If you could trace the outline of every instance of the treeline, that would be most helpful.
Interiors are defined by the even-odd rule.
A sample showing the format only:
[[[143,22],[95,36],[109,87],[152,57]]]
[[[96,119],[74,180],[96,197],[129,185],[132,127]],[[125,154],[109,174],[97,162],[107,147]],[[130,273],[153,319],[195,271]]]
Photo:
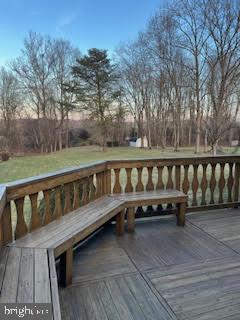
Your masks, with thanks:
[[[235,124],[239,112],[240,56],[240,24],[239,1],[219,0],[203,0],[197,1],[185,0],[174,1],[166,7],[159,9],[149,22],[146,29],[142,31],[134,42],[123,45],[119,50],[120,67],[126,98],[134,116],[138,127],[138,132],[146,132],[150,147],[153,141],[165,148],[169,125],[173,126],[174,144],[175,150],[179,149],[184,131],[185,120],[189,119],[188,132],[189,142],[195,142],[195,151],[199,152],[200,143],[209,144],[215,154],[218,143]]]
[[[43,152],[49,152],[58,150],[69,146],[69,119],[79,115],[90,128],[85,128],[105,150],[108,141],[119,145],[124,144],[126,137],[136,136],[142,138],[147,137],[149,147],[173,145],[176,152],[181,145],[195,145],[195,151],[199,152],[202,143],[207,151],[209,146],[215,154],[220,141],[230,140],[233,133],[238,137],[238,124],[240,92],[240,12],[239,1],[231,0],[179,0],[173,1],[163,8],[159,8],[135,40],[127,43],[122,43],[116,51],[114,61],[110,59],[106,51],[92,48],[84,56],[66,40],[47,37],[32,32],[26,37],[21,55],[0,71],[0,114],[1,122],[0,135],[8,150],[18,144],[20,134],[31,139],[31,148]],[[16,124],[19,118],[24,118],[26,126]]]

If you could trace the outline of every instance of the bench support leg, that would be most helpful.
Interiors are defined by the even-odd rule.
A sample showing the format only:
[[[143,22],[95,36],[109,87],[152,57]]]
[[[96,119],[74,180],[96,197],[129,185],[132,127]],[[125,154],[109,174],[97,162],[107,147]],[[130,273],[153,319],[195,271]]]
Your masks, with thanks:
[[[185,217],[186,207],[186,203],[184,202],[179,204],[178,205],[177,220],[177,225],[180,226],[184,226],[185,224]]]
[[[64,287],[66,287],[72,284],[72,274],[73,256],[73,249],[72,247],[62,254],[60,262],[60,272],[61,282]]]
[[[127,213],[127,218],[128,228],[128,232],[134,232],[135,226],[135,209],[133,208],[128,208]]]
[[[124,224],[125,212],[124,210],[122,211],[121,212],[117,214],[116,219],[116,232],[117,236],[122,236],[124,233]]]

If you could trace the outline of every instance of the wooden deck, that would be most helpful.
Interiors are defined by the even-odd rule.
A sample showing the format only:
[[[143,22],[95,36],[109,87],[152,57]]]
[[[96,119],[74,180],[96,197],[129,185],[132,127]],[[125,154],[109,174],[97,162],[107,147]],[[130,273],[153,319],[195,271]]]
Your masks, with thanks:
[[[65,289],[60,289],[60,299],[62,314],[62,319],[99,320],[137,320],[150,319],[155,320],[162,319],[217,320],[223,319],[227,320],[240,319],[240,209],[228,209],[209,212],[203,212],[187,216],[187,221],[184,229],[176,227],[174,217],[157,219],[153,221],[137,222],[135,234],[126,234],[122,237],[116,237],[113,226],[106,227],[75,251],[73,271],[73,285]]]

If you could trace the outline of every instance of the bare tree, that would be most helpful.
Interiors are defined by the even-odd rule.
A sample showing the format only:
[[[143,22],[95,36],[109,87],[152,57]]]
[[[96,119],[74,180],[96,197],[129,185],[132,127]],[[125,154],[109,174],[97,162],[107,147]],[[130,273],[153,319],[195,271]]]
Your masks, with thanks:
[[[55,86],[54,95],[54,99],[56,103],[56,110],[60,116],[56,116],[59,120],[55,129],[56,138],[55,139],[55,151],[57,147],[56,145],[58,140],[59,149],[61,150],[63,146],[62,140],[65,132],[65,146],[68,147],[68,143],[69,113],[75,109],[74,98],[75,100],[74,94],[68,90],[66,90],[66,85],[73,79],[72,74],[72,66],[80,55],[80,52],[75,48],[67,41],[62,39],[57,39],[52,41],[52,48],[54,57],[53,66],[53,74]]]
[[[20,112],[22,107],[22,98],[20,89],[20,85],[17,79],[12,72],[2,67],[0,71],[0,119],[2,119],[4,127],[3,133],[6,140],[6,146],[9,150],[13,146],[14,140],[16,137],[16,126],[14,123]]]
[[[195,102],[196,106],[195,110],[196,114],[196,135],[195,152],[199,153],[201,129],[202,101],[204,94],[203,90],[206,79],[206,74],[205,65],[206,61],[205,52],[206,41],[208,40],[208,35],[206,31],[206,18],[203,14],[203,3],[201,0],[197,1],[187,0],[181,0],[176,4],[172,5],[170,8],[176,27],[176,32],[177,32],[174,45],[183,50],[189,59],[188,66],[188,73],[192,80],[194,93],[195,93]]]
[[[215,155],[219,140],[224,133],[230,129],[237,116],[239,110],[238,97],[239,93],[240,61],[240,12],[238,4],[227,0],[211,0],[205,3],[205,13],[207,29],[209,34],[208,50],[207,51],[209,76],[208,81],[208,100],[207,102],[209,118],[207,126],[208,134],[208,138],[211,144],[213,152]]]
[[[137,125],[139,138],[141,138],[141,145],[143,148],[143,138],[146,133],[149,147],[152,148],[152,124],[153,90],[154,85],[153,72],[153,67],[150,60],[148,57],[148,52],[145,43],[146,40],[144,34],[140,34],[137,40],[130,44],[126,44],[121,46],[118,51],[119,62],[122,78],[122,84],[125,91],[125,99]],[[147,124],[145,129],[144,122]]]
[[[52,135],[51,128],[51,120],[54,116],[54,112],[52,103],[53,99],[53,89],[52,68],[54,60],[54,56],[52,50],[50,38],[46,37],[46,38],[36,33],[30,32],[28,36],[24,41],[24,48],[22,51],[21,57],[17,58],[12,64],[12,68],[19,78],[24,91],[27,95],[28,100],[28,104],[31,109],[33,114],[38,120],[38,140],[37,142],[41,152],[48,151],[49,141],[51,145],[51,139]]]

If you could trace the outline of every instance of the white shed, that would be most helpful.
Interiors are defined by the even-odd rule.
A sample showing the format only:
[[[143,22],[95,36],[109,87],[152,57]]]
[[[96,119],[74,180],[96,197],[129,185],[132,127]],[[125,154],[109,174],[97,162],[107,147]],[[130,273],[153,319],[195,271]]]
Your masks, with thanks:
[[[140,148],[141,146],[141,138],[137,138],[135,141],[133,140],[130,141],[129,144],[131,147],[135,147]],[[148,147],[148,141],[146,136],[144,136],[143,139],[143,147],[146,148]]]

